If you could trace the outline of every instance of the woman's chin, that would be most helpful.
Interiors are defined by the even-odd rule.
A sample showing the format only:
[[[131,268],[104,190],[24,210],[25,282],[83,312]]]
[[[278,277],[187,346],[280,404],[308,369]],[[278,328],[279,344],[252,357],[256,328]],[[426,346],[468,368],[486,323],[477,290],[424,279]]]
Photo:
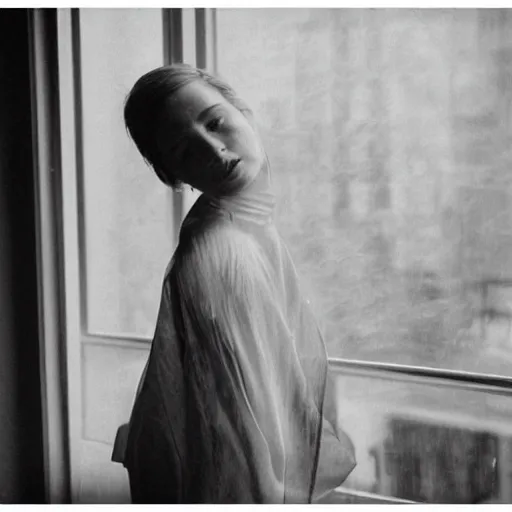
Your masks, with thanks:
[[[251,186],[257,176],[249,172],[245,169],[238,166],[218,185],[217,195],[222,196],[234,196],[239,194]]]
[[[259,189],[261,184],[262,189],[266,183],[264,176],[267,174],[263,172],[265,164],[258,167],[252,166],[247,166],[241,161],[236,167],[216,183],[212,184],[205,192],[209,196],[218,198],[227,197],[232,197],[243,193],[250,189]]]

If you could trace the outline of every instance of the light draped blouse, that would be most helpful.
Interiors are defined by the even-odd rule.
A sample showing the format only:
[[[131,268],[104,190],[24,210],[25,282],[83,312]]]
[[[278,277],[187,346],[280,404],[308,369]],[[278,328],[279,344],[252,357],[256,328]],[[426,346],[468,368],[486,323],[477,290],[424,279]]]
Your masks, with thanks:
[[[308,302],[303,296],[291,257],[273,222],[274,198],[268,171],[253,186],[230,198],[210,198],[203,194],[191,209],[181,228],[179,243],[165,277],[155,333],[149,358],[132,411],[123,461],[129,473],[132,499],[136,503],[308,503],[336,487],[346,478],[355,465],[353,444],[338,426],[331,407],[324,407],[326,392],[331,393],[324,342]]]

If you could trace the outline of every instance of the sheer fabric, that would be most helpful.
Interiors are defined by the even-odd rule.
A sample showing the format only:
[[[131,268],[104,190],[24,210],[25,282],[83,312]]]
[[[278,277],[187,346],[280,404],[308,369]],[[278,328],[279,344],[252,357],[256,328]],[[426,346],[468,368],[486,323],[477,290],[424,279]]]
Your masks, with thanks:
[[[272,221],[274,201],[267,170],[254,184],[238,196],[220,200],[201,196],[183,223],[179,244],[164,280],[160,310],[149,360],[138,392],[129,426],[124,463],[129,473],[133,501],[137,503],[307,503],[340,484],[354,467],[354,452],[350,440],[324,412],[328,370],[324,343],[308,303],[301,294],[299,283],[291,258]]]

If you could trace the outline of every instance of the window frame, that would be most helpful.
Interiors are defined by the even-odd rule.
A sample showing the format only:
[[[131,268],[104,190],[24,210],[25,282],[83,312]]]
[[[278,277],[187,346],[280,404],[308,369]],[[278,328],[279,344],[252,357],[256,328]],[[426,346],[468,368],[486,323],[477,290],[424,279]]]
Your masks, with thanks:
[[[63,303],[61,281],[65,273],[60,255],[62,250],[60,233],[57,227],[63,221],[59,198],[61,184],[60,175],[61,157],[59,144],[61,125],[56,105],[57,101],[50,92],[60,81],[56,71],[57,65],[64,56],[57,53],[56,42],[59,24],[54,10],[35,9],[28,12],[29,62],[31,90],[32,129],[33,133],[34,199],[35,205],[39,340],[40,356],[43,455],[44,459],[45,499],[46,503],[68,503],[70,498],[71,477],[69,469],[69,434],[66,409],[66,398],[67,386],[63,378],[66,374],[64,368],[69,362],[62,347],[66,341],[62,316]]]
[[[162,44],[164,65],[184,62],[202,68],[215,69],[216,64],[215,9],[201,8],[162,8],[163,38]],[[83,205],[84,192],[79,178],[78,183],[79,233],[79,259],[80,265],[79,280],[80,312],[82,339],[84,343],[109,345],[121,343],[138,347],[142,344],[149,345],[152,341],[152,337],[123,332],[93,330],[89,328],[87,306],[87,275],[85,245],[86,247]],[[171,189],[167,190],[168,200],[172,206],[174,240],[173,247],[177,246],[180,225],[190,208],[198,197],[198,193],[186,187],[180,193]],[[72,38],[73,42],[73,67],[76,73],[80,73],[79,24],[80,8],[71,9]],[[77,116],[76,127],[77,164],[79,176],[82,171],[82,151],[80,133],[80,106],[77,100],[76,107]],[[80,99],[79,76],[74,76],[76,98]]]

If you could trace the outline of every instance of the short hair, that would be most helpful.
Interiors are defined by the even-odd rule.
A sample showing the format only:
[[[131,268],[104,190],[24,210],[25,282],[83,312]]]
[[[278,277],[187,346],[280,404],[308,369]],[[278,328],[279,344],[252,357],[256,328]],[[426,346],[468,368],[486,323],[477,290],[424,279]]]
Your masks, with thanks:
[[[197,80],[201,80],[218,91],[226,100],[247,116],[251,111],[228,84],[218,77],[204,70],[196,68],[186,64],[174,64],[153,69],[138,79],[126,98],[124,108],[124,119],[126,127],[137,148],[145,160],[153,169],[160,180],[170,187],[176,188],[181,184],[174,174],[165,166],[158,149],[156,131],[160,121],[165,102],[182,87]]]

